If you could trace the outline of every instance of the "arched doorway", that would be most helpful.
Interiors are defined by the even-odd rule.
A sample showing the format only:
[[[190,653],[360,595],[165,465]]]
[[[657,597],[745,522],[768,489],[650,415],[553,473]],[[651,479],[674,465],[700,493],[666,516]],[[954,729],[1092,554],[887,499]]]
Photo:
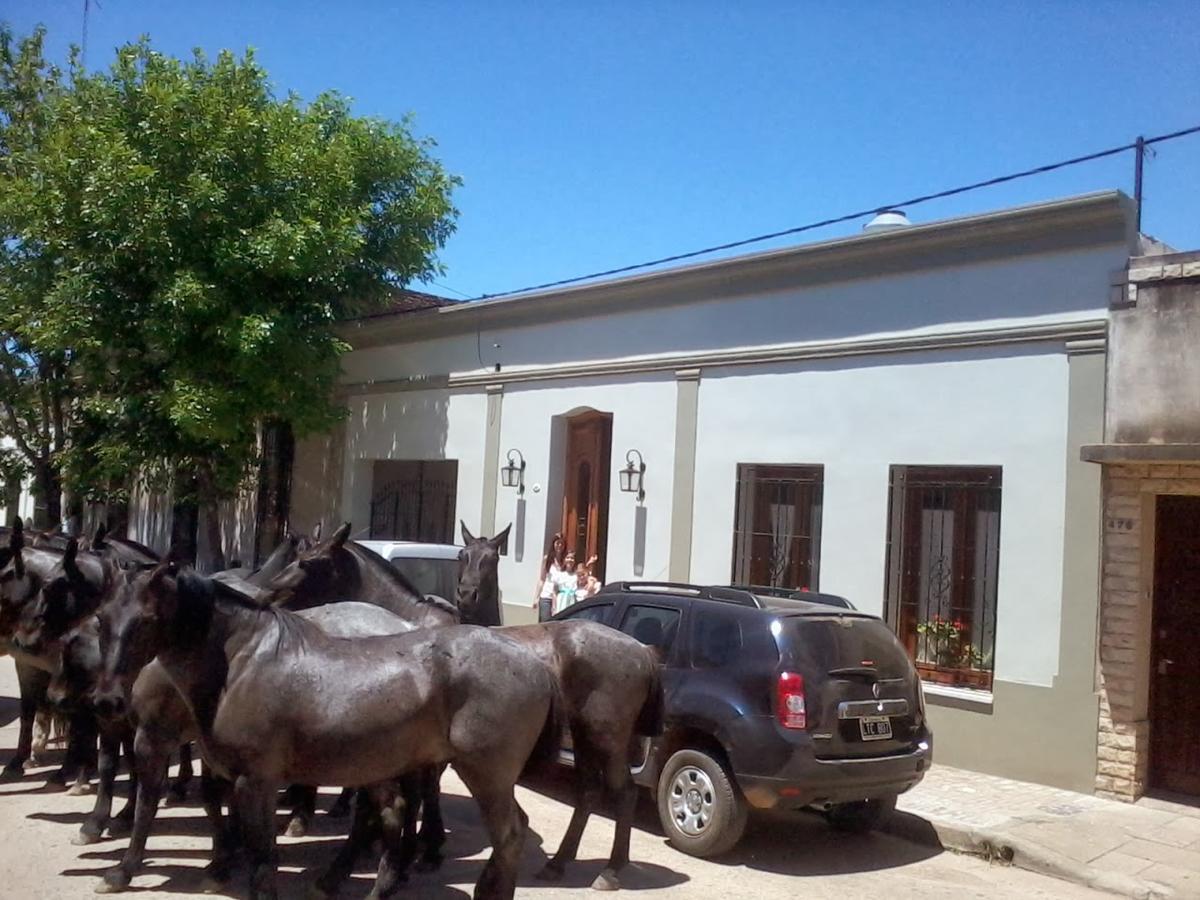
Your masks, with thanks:
[[[584,562],[593,555],[599,557],[593,573],[604,582],[606,559],[611,450],[612,414],[589,411],[568,418],[567,425],[564,477],[562,533],[568,550],[574,550],[578,562]]]

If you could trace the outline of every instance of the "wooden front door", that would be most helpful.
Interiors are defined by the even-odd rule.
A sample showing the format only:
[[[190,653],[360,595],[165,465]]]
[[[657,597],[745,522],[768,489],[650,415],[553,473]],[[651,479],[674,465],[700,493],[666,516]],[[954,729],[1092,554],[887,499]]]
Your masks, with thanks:
[[[612,415],[597,413],[586,413],[569,419],[566,454],[563,527],[562,531],[567,551],[574,550],[578,563],[584,563],[592,556],[599,557],[594,569],[595,576],[604,582],[610,476]]]
[[[1151,784],[1156,788],[1200,795],[1200,655],[1195,644],[1200,631],[1200,496],[1159,496],[1156,511],[1151,690]]]

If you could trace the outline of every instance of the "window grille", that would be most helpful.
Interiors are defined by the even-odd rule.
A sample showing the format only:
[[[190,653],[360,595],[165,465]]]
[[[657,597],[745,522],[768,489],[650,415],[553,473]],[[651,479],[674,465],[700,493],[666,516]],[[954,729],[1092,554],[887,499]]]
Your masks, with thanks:
[[[887,556],[886,617],[926,681],[990,690],[994,661],[1001,498],[1001,467],[896,466],[891,466]]]
[[[774,465],[740,464],[738,468],[732,573],[732,583],[740,585],[819,590],[820,546],[823,494],[823,467],[819,465]]]

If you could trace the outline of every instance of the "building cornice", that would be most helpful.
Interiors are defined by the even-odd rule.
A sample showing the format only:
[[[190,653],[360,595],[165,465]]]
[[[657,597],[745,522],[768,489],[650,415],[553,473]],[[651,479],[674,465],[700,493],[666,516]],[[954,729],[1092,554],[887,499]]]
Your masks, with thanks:
[[[698,377],[706,369],[761,365],[888,354],[952,350],[1011,344],[1050,343],[1060,344],[1064,352],[1075,352],[1075,348],[1085,346],[1089,352],[1102,352],[1106,340],[1107,320],[1102,318],[1045,324],[1029,324],[1005,327],[834,341],[800,342],[763,347],[711,351],[523,368],[506,371],[453,374],[447,376],[377,380],[341,384],[339,395],[352,396],[441,388],[482,388],[493,390],[502,385],[570,379],[599,378],[659,373]]]
[[[825,241],[605,281],[350,322],[341,327],[342,336],[358,349],[425,338],[660,307],[795,288],[814,284],[879,277],[923,269],[967,264],[1008,257],[1123,242],[1132,251],[1135,240],[1131,199],[1119,191],[1108,191],[1000,211]]]

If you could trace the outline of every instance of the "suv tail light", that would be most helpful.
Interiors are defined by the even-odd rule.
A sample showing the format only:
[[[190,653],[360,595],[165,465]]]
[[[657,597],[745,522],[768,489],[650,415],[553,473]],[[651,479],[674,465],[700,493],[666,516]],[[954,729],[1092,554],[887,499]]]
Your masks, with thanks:
[[[807,728],[806,701],[803,676],[797,673],[781,672],[777,686],[777,700],[776,713],[779,723],[784,727],[790,729],[803,729]]]

